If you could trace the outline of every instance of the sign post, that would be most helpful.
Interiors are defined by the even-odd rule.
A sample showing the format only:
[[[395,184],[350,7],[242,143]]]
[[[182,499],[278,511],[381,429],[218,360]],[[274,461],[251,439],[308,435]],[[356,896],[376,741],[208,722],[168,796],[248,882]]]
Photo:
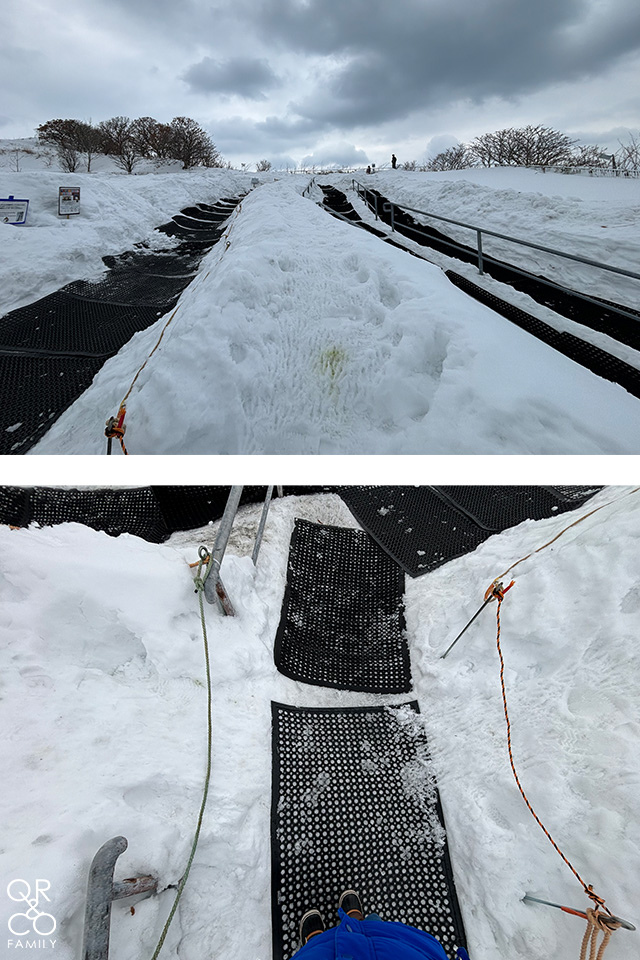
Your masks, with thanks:
[[[58,215],[68,217],[72,215],[76,215],[80,213],[80,187],[74,188],[60,187],[58,201]]]
[[[27,215],[29,200],[15,199],[12,194],[7,198],[0,198],[0,222],[16,225],[21,225],[25,223]]]

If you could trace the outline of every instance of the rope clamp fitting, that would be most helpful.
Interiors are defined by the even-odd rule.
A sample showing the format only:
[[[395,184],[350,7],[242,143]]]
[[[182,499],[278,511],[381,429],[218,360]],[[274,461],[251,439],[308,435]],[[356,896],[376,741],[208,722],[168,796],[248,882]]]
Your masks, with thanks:
[[[505,589],[502,581],[496,579],[491,584],[485,593],[483,601],[488,602],[494,599],[503,600],[506,593],[516,583],[513,579]]]

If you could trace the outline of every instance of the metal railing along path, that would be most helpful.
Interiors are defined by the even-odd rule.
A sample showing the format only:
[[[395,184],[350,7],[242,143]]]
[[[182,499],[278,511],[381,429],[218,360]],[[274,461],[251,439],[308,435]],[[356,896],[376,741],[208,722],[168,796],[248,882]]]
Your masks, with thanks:
[[[483,235],[502,239],[519,245],[551,254],[636,280],[640,280],[640,274],[543,245],[524,240],[489,229],[470,224],[430,212],[386,201],[381,210],[390,214],[390,225],[393,233],[396,229],[395,210],[412,212],[471,230],[476,234],[476,250],[478,273],[484,275],[484,263],[491,263],[507,269],[519,275],[563,292],[587,302],[638,322],[640,318],[635,314],[617,306],[578,292],[573,289],[498,260],[483,252],[482,243]],[[352,187],[374,212],[377,220],[380,218],[379,196],[357,180],[352,178]],[[458,243],[439,238],[439,242],[456,250],[467,252],[469,249]],[[428,237],[428,231],[402,223],[403,229]]]

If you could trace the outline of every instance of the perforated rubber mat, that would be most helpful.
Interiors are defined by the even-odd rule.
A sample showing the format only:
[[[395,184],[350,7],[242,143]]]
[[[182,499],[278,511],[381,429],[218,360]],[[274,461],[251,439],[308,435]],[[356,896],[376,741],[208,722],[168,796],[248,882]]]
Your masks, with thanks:
[[[483,529],[493,532],[503,531],[528,519],[543,519],[575,509],[583,504],[598,491],[600,487],[575,487],[553,488],[541,486],[528,487],[516,486],[446,486],[434,488],[439,495],[444,497],[458,510],[462,511]]]
[[[598,491],[598,487],[551,488],[535,487],[464,486],[458,487],[355,486],[340,489],[341,496],[365,531],[412,577],[416,577],[474,549],[493,533],[517,524],[526,519],[542,519],[578,507]]]
[[[401,693],[411,690],[409,652],[404,633],[404,575],[396,563],[385,554],[364,531],[319,524],[296,518],[290,545],[287,580],[274,652],[275,663],[280,672],[293,679],[317,685],[372,693]]]
[[[0,486],[0,523],[24,527],[35,521],[41,525],[54,525],[67,522],[83,523],[114,536],[130,533],[152,542],[160,542],[176,531],[203,526],[222,517],[231,488],[227,486],[170,486],[166,485],[132,489],[94,488],[86,491],[70,488]],[[264,502],[267,486],[243,486],[240,505]],[[285,487],[286,495],[301,495],[325,492],[327,488]]]
[[[306,909],[318,908],[328,928],[338,923],[337,902],[344,889],[355,889],[360,895],[365,913],[377,912],[383,920],[399,921],[429,932],[439,940],[451,960],[459,946],[467,946],[448,850],[442,809],[428,753],[427,741],[417,715],[419,706],[415,702],[398,708],[364,707],[341,709],[294,707],[272,703],[273,753],[271,832],[272,854],[272,923],[274,960],[289,960],[298,947],[298,924]]]
[[[18,455],[24,453],[42,437],[58,417],[91,383],[95,375],[103,364],[105,360],[80,356],[72,357],[40,356],[0,356],[0,455]]]

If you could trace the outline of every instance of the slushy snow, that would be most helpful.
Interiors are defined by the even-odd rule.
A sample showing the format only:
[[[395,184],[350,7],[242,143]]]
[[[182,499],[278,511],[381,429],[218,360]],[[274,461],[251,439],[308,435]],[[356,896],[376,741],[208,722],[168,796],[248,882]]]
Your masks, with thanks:
[[[423,726],[442,800],[453,867],[472,960],[577,958],[585,923],[549,907],[521,903],[526,893],[583,910],[590,902],[526,809],[509,769],[495,639],[495,606],[486,609],[444,661],[439,657],[480,604],[486,587],[495,577],[595,507],[608,504],[513,570],[516,582],[502,605],[502,638],[515,760],[529,799],[565,854],[615,913],[638,925],[640,742],[638,616],[640,612],[640,493],[608,486],[575,513],[520,525],[482,543],[475,551],[406,584],[406,614],[414,687],[411,696],[380,697],[300,684],[276,673],[273,648],[285,583],[289,541],[295,517],[348,526],[357,524],[337,495],[290,497],[273,501],[256,569],[250,558],[261,506],[241,508],[221,571],[238,616],[226,619],[206,605],[213,687],[213,770],[207,810],[191,875],[160,958],[266,960],[271,954],[270,869],[271,701],[308,706],[347,706],[420,701]],[[50,528],[0,529],[0,708],[5,786],[0,801],[2,891],[15,877],[51,882],[49,911],[57,920],[56,960],[77,960],[81,947],[86,878],[93,855],[107,839],[124,834],[130,845],[116,866],[116,879],[153,873],[162,892],[135,904],[116,902],[111,919],[111,956],[120,960],[150,958],[171,906],[190,851],[204,783],[207,733],[204,655],[192,569],[200,543],[212,545],[216,526],[175,535],[161,546],[127,535],[114,539],[75,523]],[[625,960],[638,954],[638,933],[619,930],[608,947],[607,960]],[[4,929],[16,907],[3,893],[0,923]]]
[[[447,258],[418,259],[328,215],[315,204],[321,195],[317,185],[304,197],[310,177],[260,174],[260,182],[231,217],[224,239],[203,259],[196,280],[185,290],[161,343],[138,378],[127,403],[127,444],[130,454],[634,454],[640,450],[638,399],[561,355],[452,286],[442,272]],[[229,170],[151,173],[135,176],[104,172],[74,175],[27,169],[19,173],[0,172],[0,193],[32,198],[27,227],[0,227],[2,310],[23,305],[75,278],[98,279],[104,272],[101,256],[121,252],[148,238],[156,248],[168,240],[152,229],[190,202],[209,202],[250,189],[252,175]],[[564,176],[527,170],[495,169],[438,174],[391,171],[362,179],[401,202],[637,271],[640,180]],[[104,454],[104,421],[113,415],[169,319],[169,314],[135,336],[99,372],[90,388],[61,416],[31,454]],[[487,239],[487,251],[561,279],[580,290],[634,304],[638,282],[509,245]],[[489,278],[480,279],[488,288],[562,329],[571,330],[640,369],[640,352],[564,319]],[[82,216],[60,222],[55,207],[58,185],[82,187]],[[346,190],[365,219],[374,218],[351,190],[351,176],[336,174],[321,179]],[[478,280],[474,267],[453,261],[453,267]],[[469,243],[469,233],[452,227],[452,234]]]

